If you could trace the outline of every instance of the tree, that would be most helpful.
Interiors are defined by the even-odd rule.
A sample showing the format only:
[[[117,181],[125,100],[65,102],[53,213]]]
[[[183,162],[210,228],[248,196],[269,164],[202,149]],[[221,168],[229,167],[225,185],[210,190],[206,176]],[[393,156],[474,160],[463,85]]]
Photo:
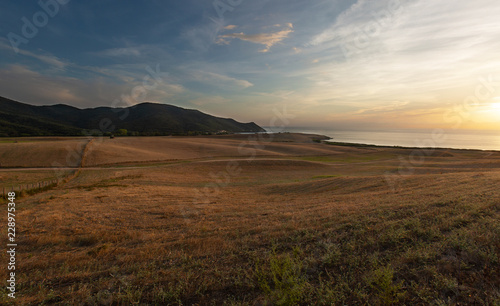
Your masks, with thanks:
[[[126,129],[118,129],[115,134],[115,136],[127,136],[128,132]]]

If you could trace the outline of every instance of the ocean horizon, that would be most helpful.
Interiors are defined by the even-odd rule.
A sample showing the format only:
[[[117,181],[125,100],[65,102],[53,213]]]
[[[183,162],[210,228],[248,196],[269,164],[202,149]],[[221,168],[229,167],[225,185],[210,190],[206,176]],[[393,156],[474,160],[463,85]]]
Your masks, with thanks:
[[[442,130],[442,135],[434,135],[434,130],[397,130],[375,131],[358,131],[338,130],[311,128],[288,127],[280,130],[282,132],[304,133],[325,135],[332,138],[330,142],[340,142],[387,146],[418,147],[429,147],[459,149],[492,150],[500,151],[500,133],[493,131],[472,131]],[[278,130],[269,127],[262,127],[268,132],[278,132]]]

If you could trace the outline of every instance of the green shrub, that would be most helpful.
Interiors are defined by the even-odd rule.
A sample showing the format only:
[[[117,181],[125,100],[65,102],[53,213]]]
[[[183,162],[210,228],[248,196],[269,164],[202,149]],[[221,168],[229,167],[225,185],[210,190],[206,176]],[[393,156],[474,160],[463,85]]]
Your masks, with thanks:
[[[273,251],[267,261],[262,264],[258,260],[256,264],[256,269],[255,273],[257,278],[258,285],[268,297],[274,305],[295,305],[302,299],[308,284],[303,274],[303,265],[299,257],[300,250],[295,247],[293,255],[285,254],[276,254],[276,251],[273,247]]]
[[[394,270],[390,267],[383,267],[373,271],[366,279],[368,284],[376,293],[376,297],[378,305],[392,305],[399,302],[399,299],[404,297],[405,293],[402,290],[402,283],[394,283],[393,279],[394,277]]]

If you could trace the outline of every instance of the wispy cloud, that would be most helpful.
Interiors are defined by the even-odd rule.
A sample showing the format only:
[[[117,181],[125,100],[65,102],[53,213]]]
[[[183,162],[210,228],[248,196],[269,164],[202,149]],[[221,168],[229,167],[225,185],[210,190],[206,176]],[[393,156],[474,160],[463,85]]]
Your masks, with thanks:
[[[395,10],[395,14],[387,20],[393,22],[382,28],[378,19],[379,13],[388,10],[389,1],[360,1],[340,15],[335,23],[312,38],[303,48],[304,54],[320,61],[321,65],[312,66],[296,71],[295,77],[305,77],[312,82],[308,97],[323,107],[323,112],[345,105],[351,107],[340,110],[345,115],[366,115],[372,113],[387,119],[398,114],[403,118],[416,121],[430,115],[425,109],[433,110],[442,109],[446,104],[453,105],[461,103],[469,95],[474,94],[474,89],[479,83],[478,79],[493,74],[500,75],[500,62],[496,51],[500,46],[500,31],[497,26],[497,17],[500,13],[500,7],[491,0],[479,0],[473,3],[464,1],[456,2],[452,8],[438,1],[424,0],[400,1],[401,9]],[[364,31],[365,42],[359,52],[347,57],[343,53],[340,48],[345,37],[358,35],[359,31]],[[374,24],[379,26],[375,35],[369,35],[368,29],[374,29]],[[440,117],[435,115],[436,124],[443,124],[442,113]],[[406,110],[411,106],[411,109],[423,108],[419,112],[411,113]],[[393,104],[395,100],[409,101],[409,104]],[[404,119],[397,119],[399,124],[404,125]]]
[[[291,95],[296,92],[294,91],[287,91],[282,90],[274,92],[270,93],[256,93],[259,95],[269,97],[284,99],[284,100],[288,99],[290,95]]]
[[[85,80],[57,75],[49,76],[33,70],[28,67],[21,65],[10,65],[0,70],[0,91],[2,95],[22,102],[37,105],[50,105],[62,103],[84,108],[88,107],[107,106],[112,106],[115,99],[122,99],[124,103],[120,103],[119,106],[132,105],[146,101],[155,102],[171,102],[170,99],[175,96],[185,92],[185,88],[181,85],[166,81],[160,83],[153,89],[148,91],[145,100],[137,101],[130,98],[133,87],[143,84],[141,81],[119,83],[111,81],[107,78],[98,76]]]
[[[251,87],[255,85],[246,80],[242,80],[216,73],[204,71],[192,71],[191,74],[194,79],[202,82],[221,87],[232,88],[236,87],[238,89]]]
[[[19,49],[19,54],[33,58],[45,63],[56,69],[63,70],[68,64],[69,66],[69,62],[63,60],[55,56],[47,54],[36,54],[32,52],[21,49]],[[11,46],[7,44],[5,39],[4,38],[0,38],[0,49],[6,50],[10,50]]]
[[[368,113],[372,114],[381,113],[386,113],[404,109],[404,107],[408,105],[411,102],[405,101],[395,101],[397,102],[387,103],[389,104],[373,107],[366,109],[361,109],[359,110],[354,112],[354,114],[368,114]]]
[[[192,104],[196,106],[213,105],[224,104],[229,102],[232,100],[223,97],[221,96],[210,96],[206,97],[202,97],[190,100],[188,101]]]
[[[141,51],[136,47],[127,47],[125,48],[113,48],[104,50],[97,53],[96,54],[101,56],[112,57],[136,56],[141,56]]]
[[[129,3],[119,8],[124,14],[115,14],[113,21],[108,18],[117,8],[110,5],[97,12],[90,1],[77,4],[80,9],[72,11],[74,20],[70,22],[64,18],[50,24],[58,27],[58,34],[45,28],[38,37],[25,44],[20,54],[14,54],[7,38],[0,38],[0,94],[31,103],[65,103],[82,107],[87,106],[110,105],[110,101],[127,94],[149,74],[145,68],[161,65],[161,71],[169,74],[157,88],[148,92],[147,100],[202,108],[215,114],[224,114],[250,121],[258,120],[265,125],[269,112],[261,112],[283,102],[297,115],[294,124],[309,126],[338,122],[340,126],[370,126],[372,122],[389,125],[408,126],[413,122],[438,125],[443,123],[442,113],[473,95],[480,78],[495,75],[495,82],[500,79],[500,30],[498,23],[500,8],[497,0],[454,1],[416,0],[320,0],[313,3],[299,0],[280,1],[254,0],[225,12],[223,20],[213,23],[209,16],[216,16],[211,1],[193,6],[194,1]],[[6,24],[17,25],[21,16],[4,13]],[[484,100],[476,107],[486,113],[492,102]],[[141,18],[129,19],[128,11],[141,10]],[[20,8],[30,6],[18,0],[11,6]],[[499,88],[493,96],[500,96]],[[346,48],[355,52],[346,54]]]
[[[111,104],[113,97],[112,93],[118,94],[122,88],[115,85],[108,86],[98,80],[94,80],[86,82],[77,79],[59,76],[47,76],[21,65],[12,65],[3,69],[0,75],[0,90],[4,96],[26,103],[38,105],[51,105],[60,103],[67,104],[79,107],[87,107]]]
[[[217,43],[222,44],[228,44],[228,39],[232,39],[236,38],[241,40],[248,41],[253,43],[260,44],[266,47],[258,52],[264,52],[264,53],[269,51],[271,47],[279,43],[288,37],[293,31],[293,23],[288,23],[284,26],[279,25],[275,25],[278,27],[282,27],[282,29],[278,31],[274,32],[253,34],[237,33],[233,33],[221,35],[217,36],[219,37]]]

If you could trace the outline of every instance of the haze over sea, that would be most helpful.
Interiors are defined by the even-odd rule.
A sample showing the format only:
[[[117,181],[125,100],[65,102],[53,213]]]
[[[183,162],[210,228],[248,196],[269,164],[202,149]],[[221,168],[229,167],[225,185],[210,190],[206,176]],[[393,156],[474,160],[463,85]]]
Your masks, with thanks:
[[[286,127],[282,132],[289,132],[319,134],[331,137],[330,141],[335,142],[357,143],[366,144],[392,146],[415,147],[432,147],[443,148],[466,149],[491,150],[496,150],[500,151],[500,133],[497,131],[468,131],[444,130],[444,135],[440,138],[433,138],[433,130],[392,130],[384,131],[380,130],[374,131],[349,131],[322,129],[313,129],[293,127]],[[273,128],[265,127],[267,131],[272,132]]]

